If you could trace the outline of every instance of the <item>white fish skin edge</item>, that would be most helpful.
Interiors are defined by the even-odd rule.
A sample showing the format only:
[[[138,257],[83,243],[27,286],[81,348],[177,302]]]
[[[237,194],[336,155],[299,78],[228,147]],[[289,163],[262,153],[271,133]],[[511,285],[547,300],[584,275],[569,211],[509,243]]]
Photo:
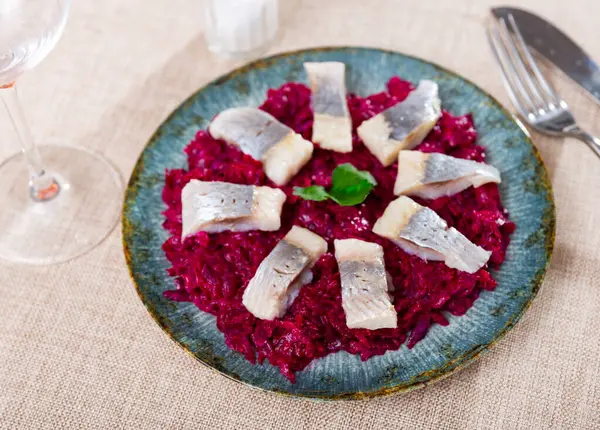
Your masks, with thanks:
[[[388,291],[394,287],[389,276],[385,269],[383,249],[380,245],[356,239],[334,240],[336,259],[338,263],[340,273],[342,293],[342,305],[346,318],[346,323],[349,328],[360,328],[372,330],[397,327],[397,313],[392,303]]]
[[[314,146],[311,142],[306,140],[268,113],[256,108],[244,107],[227,109],[218,114],[209,125],[209,131],[213,138],[222,140],[237,147],[246,154],[263,163],[263,168],[267,177],[276,184],[280,186],[285,185],[311,158]]]
[[[409,197],[402,196],[390,203],[373,227],[373,232],[392,241],[406,252],[420,257],[425,260],[444,261],[447,266],[470,273],[474,273],[483,267],[491,256],[490,252],[474,244],[453,227],[448,227],[447,223],[432,210],[418,204]]]
[[[312,140],[319,144],[321,148],[343,153],[352,152],[352,123],[346,101],[345,70],[345,64],[340,62],[306,62],[304,66],[311,85],[311,105],[314,117]]]
[[[501,183],[500,172],[494,167],[483,163],[457,158],[443,154],[404,150],[399,152],[398,159],[398,171],[394,189],[394,195],[403,195],[416,196],[428,199],[435,199],[442,196],[449,196],[460,192],[471,186],[476,188],[488,183]]]
[[[403,149],[411,149],[419,145],[435,125],[441,116],[441,104],[438,94],[438,87],[435,82],[423,79],[415,90],[411,92],[405,100],[396,104],[364,122],[358,127],[357,133],[372,154],[385,166],[391,165],[396,159],[399,151]]]
[[[253,230],[274,231],[279,229],[281,225],[281,211],[286,198],[285,193],[281,190],[264,186],[255,186],[234,184],[225,182],[192,180],[184,186],[181,194],[182,206],[182,238],[203,231],[210,233],[218,233],[227,230],[237,232]]]
[[[327,249],[327,242],[319,236],[307,229],[294,226],[261,263],[245,290],[243,296],[243,305],[257,318],[268,320],[283,317],[299,293],[302,286],[312,282],[313,276],[311,268]]]

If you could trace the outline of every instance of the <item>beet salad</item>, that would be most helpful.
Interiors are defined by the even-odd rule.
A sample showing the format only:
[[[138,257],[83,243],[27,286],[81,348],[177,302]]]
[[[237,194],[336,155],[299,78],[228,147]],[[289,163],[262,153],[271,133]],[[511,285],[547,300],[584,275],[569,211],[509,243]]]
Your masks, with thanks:
[[[482,292],[497,287],[488,269],[501,265],[514,227],[502,205],[498,189],[499,173],[492,167],[486,168],[484,147],[477,145],[477,133],[471,115],[455,116],[426,100],[438,88],[427,81],[413,84],[396,76],[388,81],[386,91],[364,97],[346,93],[342,81],[334,79],[338,69],[325,70],[305,64],[312,86],[292,82],[268,91],[259,112],[247,112],[267,124],[255,135],[278,142],[277,146],[263,146],[228,128],[224,112],[215,118],[208,131],[200,130],[186,148],[188,168],[167,170],[163,198],[166,205],[164,227],[171,235],[163,245],[175,286],[163,294],[170,300],[192,302],[202,311],[213,314],[228,346],[253,363],[267,360],[293,383],[295,374],[316,359],[342,350],[359,355],[363,361],[404,345],[411,349],[425,337],[432,324],[449,325],[447,315],[463,316]],[[215,212],[211,202],[232,207],[232,220],[206,215]],[[407,112],[414,112],[414,106],[425,107],[417,125],[407,120]],[[283,142],[295,151],[293,156],[282,152]],[[212,195],[217,185],[222,188],[220,200]],[[186,204],[187,194],[198,206]],[[332,104],[333,96],[346,102]],[[246,131],[253,126],[240,121]],[[380,144],[382,130],[387,141]],[[435,246],[426,245],[434,237]]]

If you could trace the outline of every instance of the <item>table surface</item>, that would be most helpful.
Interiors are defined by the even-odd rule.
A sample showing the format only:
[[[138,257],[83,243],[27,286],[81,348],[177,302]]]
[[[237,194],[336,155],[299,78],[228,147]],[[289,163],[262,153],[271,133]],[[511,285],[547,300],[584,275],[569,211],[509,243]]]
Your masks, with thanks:
[[[365,401],[325,403],[291,399],[256,391],[229,380],[202,366],[170,340],[151,319],[137,296],[125,266],[119,227],[94,251],[74,261],[46,268],[0,264],[0,429],[43,428],[137,429],[230,428],[266,429],[287,428],[333,429],[342,428],[502,428],[599,428],[600,413],[600,163],[584,145],[574,140],[552,139],[533,134],[552,178],[557,206],[558,230],[554,257],[542,289],[524,319],[489,354],[450,378],[416,392]],[[152,132],[181,101],[205,83],[239,64],[210,56],[202,39],[201,1],[163,0],[75,0],[65,34],[53,53],[44,62],[20,81],[20,93],[36,139],[46,143],[66,142],[84,146],[106,155],[127,179],[139,154]],[[509,104],[482,30],[492,0],[428,1],[283,0],[282,33],[270,52],[326,45],[354,45],[379,47],[416,55],[458,71]],[[600,1],[520,0],[521,6],[537,11],[556,23],[600,60],[597,18],[600,14]],[[555,75],[554,81],[585,126],[600,135],[600,108],[564,77]],[[16,151],[13,132],[4,113],[0,114],[1,157]]]

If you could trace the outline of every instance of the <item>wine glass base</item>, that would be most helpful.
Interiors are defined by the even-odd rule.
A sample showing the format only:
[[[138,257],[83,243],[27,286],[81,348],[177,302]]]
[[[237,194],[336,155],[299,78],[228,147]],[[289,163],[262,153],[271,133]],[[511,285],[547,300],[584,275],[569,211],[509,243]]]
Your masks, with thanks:
[[[37,202],[32,199],[29,186],[29,172],[24,158],[21,154],[11,157],[0,165],[0,259],[21,263],[48,264],[63,262],[84,254],[99,244],[113,229],[119,217],[122,200],[123,183],[119,172],[102,157],[82,148],[49,145],[37,147],[47,170],[61,187],[58,195],[49,201]]]

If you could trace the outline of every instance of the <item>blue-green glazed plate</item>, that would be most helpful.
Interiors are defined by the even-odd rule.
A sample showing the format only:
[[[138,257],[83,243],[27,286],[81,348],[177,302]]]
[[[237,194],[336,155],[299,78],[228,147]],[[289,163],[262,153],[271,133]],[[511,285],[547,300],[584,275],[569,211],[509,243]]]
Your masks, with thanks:
[[[215,80],[191,96],[160,126],[143,151],[132,174],[126,194],[122,216],[124,251],[134,284],[142,301],[151,315],[169,336],[201,362],[230,378],[261,389],[289,395],[322,399],[356,399],[412,390],[441,379],[472,362],[499,340],[513,327],[530,305],[540,286],[552,253],[555,230],[555,214],[551,185],[545,168],[527,133],[504,108],[488,94],[470,82],[450,71],[425,61],[399,53],[367,48],[319,48],[281,54],[251,63]],[[304,61],[340,61],[346,63],[348,91],[366,96],[383,90],[386,82],[395,74],[415,82],[430,78],[439,84],[443,107],[454,114],[473,113],[480,143],[486,148],[488,162],[500,169],[503,179],[500,189],[503,202],[517,226],[504,263],[493,275],[498,282],[496,291],[484,291],[471,309],[462,317],[450,317],[450,325],[446,327],[434,325],[426,337],[410,351],[405,346],[362,363],[359,357],[342,351],[314,362],[305,370],[297,373],[296,383],[292,384],[267,362],[255,366],[226,346],[222,333],[217,330],[214,317],[197,309],[193,304],[172,302],[162,297],[162,292],[174,288],[174,281],[166,273],[169,264],[160,247],[169,236],[162,226],[164,205],[161,198],[165,168],[188,168],[183,150],[198,130],[206,128],[210,119],[224,109],[236,106],[258,106],[264,100],[267,90],[291,81],[308,81],[303,69]],[[194,365],[190,362],[190,372],[195,372]]]

